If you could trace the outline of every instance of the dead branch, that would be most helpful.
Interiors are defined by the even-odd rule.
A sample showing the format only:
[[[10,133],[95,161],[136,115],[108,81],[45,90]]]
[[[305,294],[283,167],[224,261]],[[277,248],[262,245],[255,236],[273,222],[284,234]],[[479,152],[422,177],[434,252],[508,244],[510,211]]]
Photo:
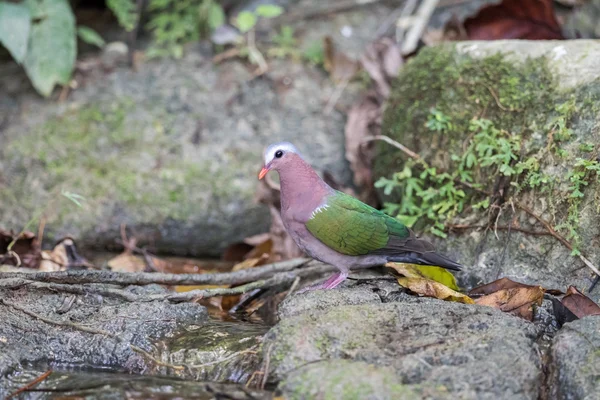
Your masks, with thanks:
[[[533,210],[522,204],[516,203],[517,207],[518,207],[534,218],[543,225],[550,234],[558,240],[566,247],[573,252],[574,247],[568,240],[561,235],[546,221],[540,216],[536,214]],[[591,261],[581,254],[577,255],[583,263],[589,268],[598,276],[600,276],[600,271]]]
[[[406,147],[400,143],[394,140],[387,136],[383,135],[376,135],[374,136],[368,136],[363,139],[362,143],[365,143],[378,140],[383,141],[397,148],[403,152],[411,158],[415,160],[421,160],[421,157],[416,153]]]
[[[11,289],[17,289],[21,287],[26,287],[30,289],[43,289],[82,295],[94,294],[109,297],[115,297],[130,302],[170,301],[174,303],[192,301],[199,299],[221,296],[242,294],[257,289],[264,289],[286,284],[292,284],[297,279],[317,274],[331,270],[332,266],[322,264],[291,271],[278,273],[267,279],[260,280],[231,288],[221,288],[199,289],[181,293],[173,292],[149,295],[136,294],[124,289],[112,287],[106,284],[69,284],[50,282],[41,282],[28,279],[30,274],[19,274],[23,277],[0,279],[0,288]]]
[[[302,258],[269,264],[255,268],[223,273],[199,274],[138,273],[103,271],[67,271],[22,273],[24,272],[0,272],[0,279],[20,278],[32,281],[36,281],[69,284],[103,283],[123,286],[130,285],[146,285],[151,284],[174,285],[239,285],[271,277],[276,273],[293,271],[310,263],[310,259]]]

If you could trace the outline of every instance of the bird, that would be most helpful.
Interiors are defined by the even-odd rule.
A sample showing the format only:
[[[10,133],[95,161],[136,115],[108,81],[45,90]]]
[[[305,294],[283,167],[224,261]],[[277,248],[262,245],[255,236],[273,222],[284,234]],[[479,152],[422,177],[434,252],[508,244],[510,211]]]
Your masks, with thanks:
[[[400,221],[374,208],[347,194],[332,188],[324,181],[304,158],[294,145],[288,142],[280,142],[268,146],[264,152],[264,165],[257,177],[262,180],[269,171],[277,171],[280,179],[281,216],[284,227],[301,250],[312,258],[334,266],[339,270],[321,284],[309,287],[305,290],[334,289],[348,277],[350,270],[384,265],[389,262],[406,263],[441,267],[451,270],[460,271],[462,266],[449,258],[436,252],[434,247],[430,242],[419,238],[406,226]]]

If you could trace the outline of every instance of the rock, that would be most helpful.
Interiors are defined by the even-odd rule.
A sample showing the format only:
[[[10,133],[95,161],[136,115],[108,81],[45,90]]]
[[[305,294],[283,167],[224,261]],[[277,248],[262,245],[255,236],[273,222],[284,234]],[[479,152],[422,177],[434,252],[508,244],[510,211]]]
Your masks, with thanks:
[[[128,56],[129,50],[127,44],[123,42],[112,42],[105,45],[102,51],[100,58],[102,64],[104,68],[113,68],[119,65],[125,65],[128,61]]]
[[[36,98],[22,98],[17,108],[6,112],[16,113],[2,133],[3,146],[0,150],[0,218],[4,228],[20,230],[32,216],[43,210],[48,218],[45,234],[50,241],[68,234],[77,238],[82,247],[114,247],[122,222],[131,228],[142,245],[151,244],[157,252],[201,256],[218,255],[227,244],[267,230],[269,225],[269,209],[253,201],[264,147],[269,142],[286,139],[296,143],[319,169],[329,171],[343,182],[351,180],[343,149],[343,117],[337,111],[325,117],[322,112],[324,98],[334,89],[321,72],[313,68],[290,62],[273,62],[269,78],[252,80],[248,70],[238,61],[216,66],[193,52],[179,61],[163,60],[142,65],[138,73],[122,67],[111,74],[90,79],[63,104],[48,103]],[[84,196],[81,209],[61,195],[63,190]]]
[[[597,399],[600,391],[600,317],[590,316],[565,324],[554,339],[552,347],[552,356],[553,364],[551,368],[550,389],[550,398],[564,400],[587,399]]]
[[[285,394],[287,399],[313,399],[317,398],[330,399],[357,399],[380,400],[406,399],[417,398],[417,392],[412,390],[408,385],[403,385],[391,368],[379,368],[373,365],[358,361],[336,360],[325,360],[319,363],[309,364],[291,372],[279,385],[279,389]]]
[[[294,313],[290,302],[283,318],[266,336],[262,356],[270,358],[270,378],[280,382],[279,388],[287,398],[312,398],[315,393],[324,396],[346,386],[360,390],[360,397],[347,396],[341,398],[371,398],[375,399],[400,398],[400,393],[417,393],[419,397],[434,398],[497,399],[537,399],[542,385],[541,361],[536,342],[539,331],[536,325],[491,308],[397,294],[394,301],[347,305],[340,304],[324,309],[312,309],[302,303],[302,298],[314,305],[319,296],[323,301],[336,291],[316,291],[305,295],[297,295],[294,308],[305,311]],[[357,298],[364,298],[365,294],[358,294]]]
[[[47,291],[29,290],[25,287],[17,290],[0,290],[0,318],[3,322],[0,326],[0,397],[4,398],[4,377],[19,365],[33,365],[47,363],[58,369],[71,365],[93,368],[107,368],[132,373],[148,372],[157,368],[154,363],[132,349],[131,344],[152,353],[154,342],[163,336],[176,333],[180,326],[201,325],[209,318],[205,307],[194,303],[172,304],[165,302],[131,303],[95,295],[69,295]],[[66,324],[73,323],[91,330],[90,332],[67,326],[56,326],[25,313],[26,310],[48,319]],[[129,287],[130,291],[140,294],[160,293],[167,290],[157,285],[144,287]],[[105,335],[107,331],[113,337]]]
[[[464,227],[446,231],[448,239],[435,241],[438,249],[465,265],[465,271],[460,275],[463,285],[470,287],[505,276],[526,283],[565,290],[568,285],[588,287],[593,274],[563,243],[550,235],[548,229],[524,208],[545,221],[597,266],[600,262],[596,244],[600,231],[598,168],[597,154],[600,141],[600,70],[596,67],[600,61],[600,42],[587,40],[534,42],[520,41],[467,42],[424,49],[404,67],[394,86],[384,118],[383,133],[417,152],[433,167],[451,174],[465,173],[488,193],[496,193],[492,198],[446,177],[438,184],[428,180],[419,184],[437,189],[445,185],[448,198],[439,197],[424,207],[424,212],[431,210],[436,200],[449,218],[438,222]],[[376,176],[394,180],[393,173],[404,169],[406,156],[394,147],[380,143],[374,169]],[[385,201],[397,202],[401,196],[404,206],[410,200],[402,191],[402,182]],[[431,233],[432,220],[423,216],[414,227],[418,232]],[[488,154],[482,154],[488,135],[496,135]],[[448,187],[467,193],[464,202],[449,191]],[[490,205],[482,210],[470,207],[487,199]],[[418,181],[422,168],[415,165],[412,177]],[[468,167],[466,161],[468,153],[476,155],[472,166]],[[468,146],[473,143],[481,143],[481,152]],[[598,300],[600,290],[591,295]],[[507,231],[512,223],[515,229]]]
[[[334,307],[346,305],[352,305],[370,303],[381,303],[381,298],[372,288],[367,286],[351,287],[345,285],[336,290],[330,292],[328,296],[323,296],[319,291],[310,291],[301,296],[291,296],[279,306],[278,313],[279,318],[284,319],[310,310],[312,311],[325,310]]]

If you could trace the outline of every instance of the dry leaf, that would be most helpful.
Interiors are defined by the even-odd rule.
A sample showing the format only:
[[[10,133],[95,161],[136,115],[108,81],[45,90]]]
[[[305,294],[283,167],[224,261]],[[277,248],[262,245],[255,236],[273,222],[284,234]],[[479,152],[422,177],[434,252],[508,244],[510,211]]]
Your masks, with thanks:
[[[458,302],[468,304],[472,304],[475,302],[469,297],[461,293],[457,292],[438,282],[424,278],[414,278],[402,277],[398,279],[398,283],[402,286],[413,292],[424,296],[437,298],[442,300]]]
[[[18,234],[14,232],[0,229],[0,264],[17,265],[28,268],[38,268],[41,258],[41,251],[38,239],[34,233],[30,232],[24,232],[19,235],[18,239],[14,244],[11,249],[12,252],[8,252],[8,247],[13,240]]]
[[[94,267],[87,260],[78,254],[75,243],[71,238],[64,238],[57,243],[51,251],[42,251],[41,256],[42,259],[39,266],[39,270],[46,272],[58,271],[89,268]]]
[[[261,257],[251,258],[245,260],[235,265],[232,269],[232,271],[238,271],[240,270],[253,268],[259,265],[263,265],[269,258],[269,254],[263,254]]]
[[[345,155],[353,172],[354,181],[355,185],[361,188],[372,190],[373,184],[373,180],[371,166],[373,155],[371,147],[363,143],[366,138],[378,133],[379,128],[375,123],[381,115],[381,107],[378,101],[372,97],[364,97],[361,102],[353,106],[348,113],[347,120],[345,127],[345,143],[346,151]],[[376,132],[372,132],[373,128]]]
[[[410,264],[390,262],[384,265],[393,269],[405,277],[398,278],[398,283],[402,286],[418,294],[439,299],[458,302],[468,304],[474,304],[473,299],[445,285],[444,282],[457,289],[456,281],[451,273],[439,267],[427,267]]]
[[[358,72],[358,63],[344,54],[336,50],[331,37],[327,36],[323,39],[324,51],[324,67],[327,72],[329,72],[331,80],[336,83],[347,82]]]
[[[447,270],[441,267],[431,266],[426,266],[402,263],[389,263],[385,265],[392,268],[400,274],[406,277],[413,278],[424,278],[435,281],[444,285],[455,291],[459,291],[460,289],[453,274]]]
[[[477,15],[466,19],[464,25],[468,38],[472,40],[526,39],[531,40],[543,40],[564,39],[562,32],[555,15],[552,0],[503,0],[501,3],[487,6],[480,9]]]
[[[146,268],[146,262],[141,256],[137,256],[128,252],[124,252],[115,257],[108,261],[107,265],[111,268],[112,271],[119,272],[143,272]]]
[[[504,277],[490,283],[473,288],[469,293],[470,296],[485,295],[493,293],[505,289],[519,288],[523,288],[536,287],[518,282],[513,281],[508,278]]]
[[[505,312],[508,312],[528,320],[533,320],[533,310],[532,305],[541,305],[544,293],[544,289],[540,286],[532,286],[524,285],[521,287],[515,287],[506,289],[502,289],[493,293],[483,296],[475,300],[475,304],[493,307]]]
[[[589,298],[582,293],[574,286],[570,286],[567,291],[566,295],[561,299],[562,304],[577,317],[581,318],[592,315],[600,315],[600,306],[594,302]]]
[[[377,91],[385,98],[389,97],[391,90],[390,79],[397,77],[403,62],[399,49],[395,42],[389,38],[383,38],[368,45],[360,59],[360,63],[363,68],[375,82],[377,87]]]

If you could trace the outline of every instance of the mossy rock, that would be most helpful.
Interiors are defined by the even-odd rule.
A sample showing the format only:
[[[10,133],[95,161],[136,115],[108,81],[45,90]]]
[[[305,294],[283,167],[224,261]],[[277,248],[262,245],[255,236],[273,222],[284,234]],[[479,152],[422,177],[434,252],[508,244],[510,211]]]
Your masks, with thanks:
[[[297,84],[286,88],[285,96],[267,79],[254,80],[241,62],[231,62],[216,66],[193,51],[180,60],[162,60],[144,64],[137,73],[123,67],[110,74],[95,69],[82,87],[71,93],[66,103],[48,102],[22,88],[0,98],[0,227],[19,231],[33,218],[31,229],[36,230],[40,215],[45,215],[45,244],[66,235],[72,235],[80,246],[102,248],[115,247],[121,224],[125,224],[141,246],[148,245],[156,252],[198,256],[217,256],[229,244],[268,230],[270,219],[267,207],[256,202],[257,173],[262,164],[262,152],[267,144],[282,140],[292,141],[307,154],[319,169],[329,171],[342,182],[351,181],[343,149],[343,118],[337,111],[325,117],[319,100],[323,90],[332,90],[332,83],[322,84],[314,77],[322,74],[314,68],[289,61],[273,62],[268,76],[274,80],[292,76]],[[61,193],[74,193],[83,197],[79,208]],[[10,87],[5,76],[0,82],[0,90]]]
[[[413,228],[422,233],[430,232],[433,223],[448,236],[445,240],[436,240],[438,247],[465,265],[462,282],[470,287],[505,275],[520,281],[564,289],[571,283],[585,289],[594,277],[577,256],[579,251],[598,266],[600,259],[597,242],[600,235],[600,188],[599,182],[600,122],[600,42],[582,41],[538,42],[519,41],[467,42],[426,48],[407,64],[396,81],[384,115],[383,133],[420,154],[425,165],[409,161],[403,152],[385,143],[378,144],[374,171],[376,176],[394,180],[399,183],[383,200],[400,205],[407,200],[406,179],[393,176],[408,165],[413,177],[419,178],[425,167],[435,168],[438,178],[428,176],[420,184],[436,196],[451,188],[456,196],[442,204],[440,210],[421,217]],[[574,247],[573,252],[536,218],[541,218],[559,235]],[[489,153],[479,153],[479,144],[490,147]],[[468,151],[479,155],[466,163]],[[481,132],[487,135],[488,143],[481,142]],[[439,178],[442,172],[449,174],[446,178]]]
[[[293,307],[303,311],[284,318],[266,335],[263,347],[263,358],[268,358],[270,368],[269,379],[276,381],[286,398],[295,399],[324,398],[421,399],[534,399],[538,398],[542,385],[541,359],[535,341],[539,332],[534,324],[490,307],[461,304],[403,294],[395,297],[394,301],[353,305],[340,304],[324,309],[315,308],[311,310],[301,305],[302,299],[313,305],[320,296],[325,302],[331,291],[316,291],[312,293],[298,295],[292,302]]]

